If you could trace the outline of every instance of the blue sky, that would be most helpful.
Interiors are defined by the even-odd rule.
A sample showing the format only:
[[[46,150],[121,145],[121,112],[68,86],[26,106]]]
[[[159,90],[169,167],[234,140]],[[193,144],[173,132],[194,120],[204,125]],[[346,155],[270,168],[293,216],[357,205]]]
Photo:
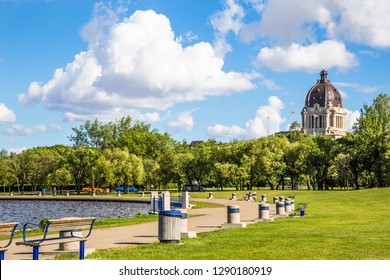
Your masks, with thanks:
[[[217,0],[213,1],[185,0],[84,1],[72,0],[0,0],[0,149],[19,151],[26,148],[70,143],[66,138],[72,133],[71,128],[96,118],[103,122],[118,119],[129,114],[133,119],[150,123],[161,132],[167,132],[177,140],[205,140],[211,138],[223,141],[254,138],[287,129],[292,121],[301,121],[300,115],[307,91],[318,80],[321,69],[326,69],[330,80],[342,93],[344,106],[348,111],[348,124],[350,128],[363,104],[370,103],[380,93],[389,93],[390,31],[390,3],[386,0]]]

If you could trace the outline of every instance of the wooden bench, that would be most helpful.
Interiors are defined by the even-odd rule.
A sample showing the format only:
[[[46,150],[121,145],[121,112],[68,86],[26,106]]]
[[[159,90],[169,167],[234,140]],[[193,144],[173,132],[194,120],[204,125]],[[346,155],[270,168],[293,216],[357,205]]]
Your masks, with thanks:
[[[20,223],[15,222],[11,222],[13,223],[6,223],[0,224],[0,237],[7,237],[5,243],[7,244],[5,245],[1,245],[0,248],[0,260],[4,260],[4,255],[5,251],[7,251],[9,246],[11,245],[15,232],[16,229],[19,224]],[[3,241],[3,238],[0,240]]]
[[[39,248],[42,246],[57,244],[63,244],[73,242],[79,242],[79,258],[80,260],[84,259],[85,249],[85,243],[88,238],[91,234],[93,225],[96,219],[94,218],[75,218],[66,218],[54,220],[49,220],[45,228],[42,238],[34,239],[27,239],[27,233],[29,228],[34,227],[39,227],[39,224],[30,223],[26,223],[23,227],[23,242],[16,242],[16,245],[23,245],[33,247],[33,260],[39,260]],[[58,236],[48,235],[51,233],[58,233],[56,232],[65,233],[63,232],[70,233],[67,235],[61,234]],[[85,235],[82,234],[82,230],[87,230]],[[81,231],[81,236],[77,236],[75,232],[80,233]]]

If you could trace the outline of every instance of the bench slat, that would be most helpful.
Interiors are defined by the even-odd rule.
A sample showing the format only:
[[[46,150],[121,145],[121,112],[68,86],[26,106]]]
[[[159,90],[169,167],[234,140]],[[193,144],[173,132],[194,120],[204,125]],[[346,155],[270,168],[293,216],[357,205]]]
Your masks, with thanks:
[[[16,245],[23,245],[32,247],[37,246],[35,247],[40,247],[50,245],[60,244],[74,242],[78,242],[87,240],[87,238],[67,237],[63,237],[65,238],[58,238],[46,239],[44,242],[40,243],[38,243],[42,240],[36,240],[16,242]]]

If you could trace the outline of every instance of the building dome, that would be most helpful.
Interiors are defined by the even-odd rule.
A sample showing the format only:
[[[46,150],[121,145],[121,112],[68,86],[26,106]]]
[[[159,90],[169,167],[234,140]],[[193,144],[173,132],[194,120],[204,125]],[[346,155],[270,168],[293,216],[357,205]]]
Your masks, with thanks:
[[[320,73],[320,78],[315,85],[311,87],[306,96],[305,103],[301,113],[302,117],[302,130],[306,133],[317,135],[327,135],[333,138],[337,138],[345,136],[347,131],[346,126],[346,111],[343,107],[341,94],[330,82],[327,78],[327,73],[324,69]]]
[[[342,98],[340,93],[330,82],[327,78],[327,71],[323,70],[320,73],[321,79],[316,81],[318,82],[309,90],[306,96],[305,106],[310,107],[314,107],[315,104],[317,104],[321,107],[327,107],[330,103],[334,106],[338,106],[343,107],[342,102]]]

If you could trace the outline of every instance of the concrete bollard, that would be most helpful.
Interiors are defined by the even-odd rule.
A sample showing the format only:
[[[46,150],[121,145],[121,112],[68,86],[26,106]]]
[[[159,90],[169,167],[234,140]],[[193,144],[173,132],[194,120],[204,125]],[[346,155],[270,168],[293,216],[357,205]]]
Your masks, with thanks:
[[[237,200],[236,193],[232,193],[232,196],[230,200]]]
[[[117,193],[117,197],[120,197],[121,195],[121,191],[118,191]]]
[[[40,192],[39,191],[38,196],[42,196],[42,192]]]
[[[158,211],[158,192],[156,191],[151,191],[150,198],[150,208],[151,206],[149,213],[152,214],[156,214]]]
[[[285,202],[285,197],[284,196],[280,196],[279,199],[279,201],[283,202],[284,200]]]
[[[270,207],[268,203],[262,202],[259,205],[258,220],[267,221],[273,221],[272,217],[271,219],[270,216]]]
[[[196,236],[196,232],[192,231],[188,231],[188,222],[187,209],[181,209],[181,238],[195,238]]]
[[[247,196],[247,201],[252,201],[252,193],[251,192],[245,196]]]
[[[285,211],[286,213],[290,213],[292,212],[291,207],[291,201],[290,199],[286,199],[285,204]]]
[[[96,192],[94,190],[91,195],[94,196],[96,196]]]
[[[257,194],[258,193],[254,192],[253,191],[252,196],[253,201],[256,201],[257,199]]]
[[[69,196],[70,195],[69,191],[66,191],[66,196]]]
[[[279,200],[279,198],[277,197],[273,197],[273,203],[276,204]]]
[[[213,198],[213,193],[210,192],[208,198],[209,199],[213,199],[214,197]]]
[[[144,197],[145,196],[144,192],[141,192],[141,197]]]
[[[188,191],[184,191],[186,192],[182,192],[182,208],[184,209],[188,209],[190,208],[189,197],[190,197]]]
[[[291,210],[292,212],[295,211],[295,203],[294,199],[289,200],[291,201]]]
[[[267,197],[264,193],[262,196],[262,202],[266,202],[267,201]]]
[[[164,191],[164,193],[163,191],[161,195],[162,197],[162,209],[163,211],[167,211],[171,209],[170,200],[170,192],[168,191]]]
[[[279,215],[285,215],[285,205],[284,201],[280,201],[276,203],[276,214]]]
[[[177,210],[164,210],[159,212],[158,229],[158,240],[162,243],[172,243],[177,244],[180,242],[181,234],[181,212]]]
[[[68,252],[68,251],[72,252],[73,251],[78,251],[79,249],[79,242],[76,241],[76,242],[63,243],[59,244],[59,250]],[[72,232],[70,231],[60,231],[59,233],[59,237],[62,238],[72,236],[72,235],[76,237],[82,237],[82,231],[80,230],[73,230]]]
[[[246,227],[246,224],[240,221],[240,210],[239,205],[228,205],[227,208],[227,223],[223,224],[222,227],[223,228],[236,227],[242,227],[240,228]]]
[[[12,193],[11,191],[10,196],[13,196],[13,192]]]

